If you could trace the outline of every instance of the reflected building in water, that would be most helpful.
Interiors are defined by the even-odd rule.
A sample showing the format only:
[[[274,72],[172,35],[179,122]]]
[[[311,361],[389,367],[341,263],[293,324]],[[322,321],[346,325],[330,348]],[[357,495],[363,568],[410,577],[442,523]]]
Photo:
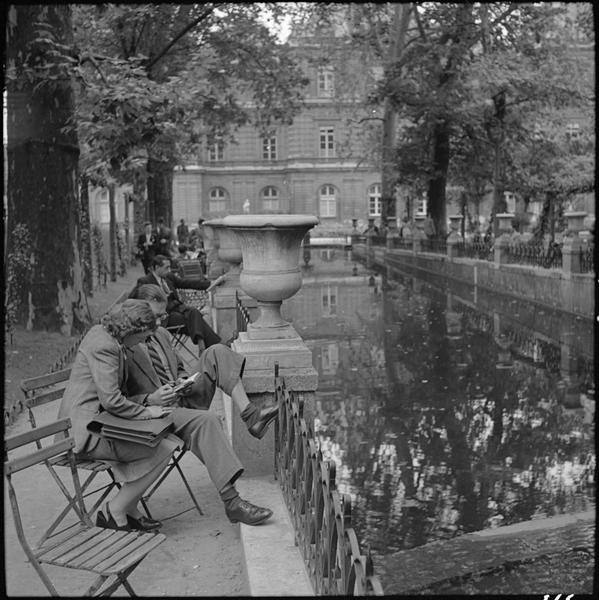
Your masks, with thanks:
[[[487,297],[472,288],[416,279],[399,273],[375,274],[352,262],[349,253],[341,249],[312,249],[303,258],[303,287],[297,295],[284,303],[286,314],[313,352],[314,367],[319,371],[319,388],[316,395],[315,431],[325,457],[337,463],[337,489],[352,496],[352,522],[363,543],[371,546],[376,561],[393,552],[468,532],[548,516],[594,508],[595,485],[593,351],[592,324],[561,313],[540,313],[509,298]]]

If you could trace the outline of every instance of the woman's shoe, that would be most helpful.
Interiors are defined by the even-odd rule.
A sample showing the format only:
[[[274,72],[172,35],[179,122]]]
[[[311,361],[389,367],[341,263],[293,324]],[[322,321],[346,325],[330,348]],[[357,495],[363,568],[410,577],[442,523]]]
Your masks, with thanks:
[[[96,526],[104,528],[108,528],[118,530],[131,531],[130,525],[121,526],[117,525],[109,510],[108,504],[106,504],[106,517],[102,511],[98,511],[97,516],[96,522]]]
[[[127,515],[127,522],[130,529],[134,530],[147,531],[151,531],[159,529],[163,525],[160,521],[143,516],[137,518]]]

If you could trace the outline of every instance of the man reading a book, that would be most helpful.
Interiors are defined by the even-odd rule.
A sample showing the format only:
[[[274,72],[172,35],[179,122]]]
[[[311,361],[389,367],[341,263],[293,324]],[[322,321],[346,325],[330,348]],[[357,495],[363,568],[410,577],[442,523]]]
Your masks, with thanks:
[[[271,422],[277,417],[278,409],[276,405],[260,409],[249,400],[241,380],[246,359],[223,344],[214,344],[201,353],[194,382],[177,393],[174,386],[184,384],[187,376],[183,362],[172,346],[170,333],[164,327],[159,327],[145,341],[130,345],[125,344],[128,366],[126,386],[128,393],[136,396],[146,394],[144,402],[149,405],[175,407],[170,416],[177,422],[180,413],[191,420],[183,427],[175,429],[175,434],[184,440],[191,451],[202,460],[201,454],[195,446],[199,434],[193,415],[214,414],[207,411],[217,386],[228,394],[237,405],[251,435],[262,438]],[[238,498],[235,489],[232,485],[224,491],[219,489],[224,502],[227,515],[233,522],[239,521],[249,524],[257,524],[267,519],[272,513],[254,506]],[[167,298],[163,291],[156,285],[146,284],[136,289],[135,297],[148,301],[158,319],[165,314]]]

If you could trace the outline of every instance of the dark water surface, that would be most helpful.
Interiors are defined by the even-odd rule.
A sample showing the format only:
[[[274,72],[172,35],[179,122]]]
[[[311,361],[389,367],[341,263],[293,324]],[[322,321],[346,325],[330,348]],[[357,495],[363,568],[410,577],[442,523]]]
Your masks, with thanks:
[[[312,249],[303,273],[303,287],[297,295],[285,302],[283,311],[313,352],[313,363],[319,374],[315,429],[324,457],[337,463],[337,489],[352,496],[352,524],[364,550],[369,544],[376,565],[383,557],[436,540],[538,518],[594,509],[595,485],[593,343],[593,322],[566,314],[542,310],[532,305],[438,279],[427,281],[396,272],[374,274],[341,249]]]

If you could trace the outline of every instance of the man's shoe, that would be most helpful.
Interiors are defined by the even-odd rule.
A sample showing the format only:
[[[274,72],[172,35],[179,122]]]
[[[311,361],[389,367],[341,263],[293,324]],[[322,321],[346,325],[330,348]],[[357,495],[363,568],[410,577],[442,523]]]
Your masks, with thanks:
[[[137,518],[131,516],[127,514],[127,522],[129,527],[134,530],[145,531],[154,531],[158,529],[162,526],[162,522],[154,519],[149,518],[145,516],[141,516]]]
[[[96,525],[97,527],[106,528],[117,530],[131,531],[129,524],[124,526],[120,526],[116,523],[109,510],[108,504],[106,504],[106,517],[101,510],[97,512]]]
[[[272,516],[273,512],[269,509],[256,506],[249,502],[237,497],[225,506],[225,511],[227,516],[232,523],[240,522],[249,525],[257,525],[265,521]]]
[[[259,439],[261,439],[266,433],[267,429],[270,424],[278,415],[278,405],[274,405],[260,410],[256,419],[252,424],[248,423],[248,430],[251,435]]]

